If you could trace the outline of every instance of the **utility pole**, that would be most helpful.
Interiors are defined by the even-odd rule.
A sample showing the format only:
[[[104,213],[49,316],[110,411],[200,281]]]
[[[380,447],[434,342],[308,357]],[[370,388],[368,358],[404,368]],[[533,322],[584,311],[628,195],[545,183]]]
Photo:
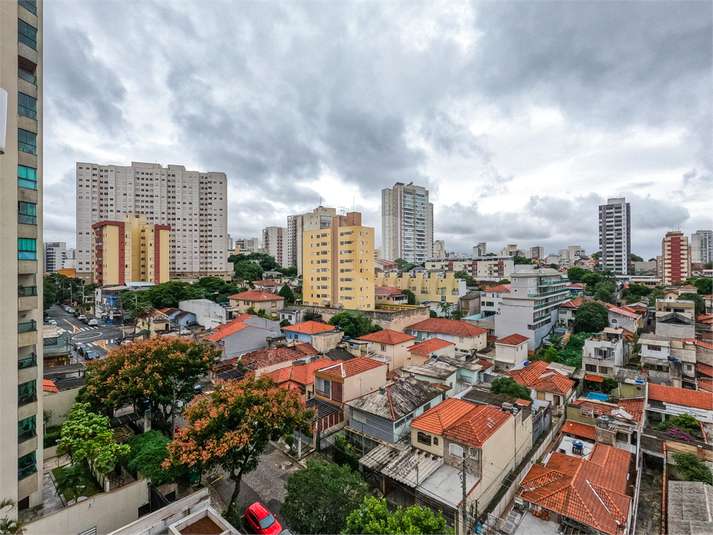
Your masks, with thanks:
[[[468,535],[468,515],[466,503],[467,503],[467,487],[466,480],[467,482],[466,461],[472,457],[469,455],[463,457],[462,461],[460,462],[461,466],[461,471],[460,475],[462,486],[462,531],[462,535]]]

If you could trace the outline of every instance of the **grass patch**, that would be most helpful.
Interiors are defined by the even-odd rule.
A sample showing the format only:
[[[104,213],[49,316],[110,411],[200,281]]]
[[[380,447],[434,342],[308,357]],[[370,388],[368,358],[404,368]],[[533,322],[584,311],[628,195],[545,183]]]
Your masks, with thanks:
[[[92,474],[88,471],[84,469],[77,470],[83,477],[74,484],[61,485],[64,475],[63,471],[73,465],[65,465],[65,466],[54,468],[52,471],[58,491],[64,498],[67,503],[81,496],[90,497],[103,491],[98,486]],[[75,490],[77,493],[75,496]]]

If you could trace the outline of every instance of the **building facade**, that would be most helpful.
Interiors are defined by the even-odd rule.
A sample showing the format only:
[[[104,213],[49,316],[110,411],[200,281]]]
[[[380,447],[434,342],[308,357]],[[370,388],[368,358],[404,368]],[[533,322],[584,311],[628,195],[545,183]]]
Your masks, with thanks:
[[[411,183],[407,185],[397,182],[392,189],[386,188],[382,190],[382,224],[383,258],[390,260],[402,259],[418,265],[423,264],[427,258],[433,257],[433,204],[429,202],[429,192],[423,186],[416,186]]]
[[[259,238],[240,238],[234,240],[234,250],[235,254],[244,254],[257,253],[259,249]]]
[[[427,259],[425,263],[426,269],[433,270],[441,269],[450,272],[465,271],[470,275],[477,280],[496,281],[496,282],[509,277],[514,270],[514,258],[511,256],[475,256],[473,257],[458,257],[452,258],[436,257]]]
[[[340,307],[356,310],[375,310],[374,241],[374,229],[362,226],[361,213],[351,212],[343,216],[333,216],[330,228],[303,232],[303,304],[315,306]]]
[[[227,269],[227,178],[224,173],[190,171],[180,165],[170,165],[165,169],[159,164],[132,162],[131,166],[103,165],[78,161],[76,165],[77,190],[77,276],[89,280],[94,262],[93,256],[92,225],[101,221],[123,221],[126,213],[146,214],[148,224],[170,225],[169,268],[171,278],[195,278],[208,275],[223,275]]]
[[[473,249],[473,256],[485,256],[487,253],[487,243],[485,242],[481,242],[474,246]]]
[[[94,260],[92,276],[97,285],[122,285],[128,282],[149,282],[155,284],[160,284],[169,280],[169,260],[170,226],[147,224],[147,217],[143,214],[128,213],[124,215],[124,221],[101,221],[91,226],[94,233],[93,256]]]
[[[65,242],[48,242],[44,244],[44,273],[54,273],[65,267],[64,264],[67,257],[67,250]]]
[[[697,230],[691,237],[691,263],[707,263],[713,261],[713,231],[709,230]]]
[[[263,228],[262,249],[263,251],[274,259],[280,266],[284,266],[286,249],[285,244],[285,237],[287,232],[285,228],[274,226]]]
[[[676,283],[683,283],[686,279],[690,277],[691,269],[691,248],[688,241],[688,237],[679,231],[667,232],[662,242],[662,277],[664,285],[670,285]]]
[[[319,206],[311,212],[303,214],[288,216],[287,221],[286,240],[286,255],[283,267],[297,267],[298,275],[302,275],[302,260],[303,252],[302,241],[304,232],[324,229],[330,227],[332,218],[337,215],[336,209]]]
[[[43,274],[42,239],[43,104],[42,95],[43,73],[43,3],[34,1],[0,1],[0,97],[7,96],[7,117],[5,135],[0,130],[0,162],[0,226],[5,251],[2,262],[2,298],[0,302],[0,338],[4,342],[0,362],[0,438],[0,497],[17,502],[18,507],[7,512],[11,518],[19,511],[42,503],[43,425],[42,383],[43,378],[42,303]]]
[[[600,265],[601,270],[610,269],[617,273],[626,275],[630,273],[631,237],[631,220],[630,203],[625,202],[625,198],[610,198],[606,205],[599,205],[599,248],[601,252]]]
[[[454,277],[454,272],[422,272],[414,273],[412,277],[406,272],[399,277],[397,272],[389,272],[387,273],[379,273],[376,277],[376,284],[380,286],[389,286],[404,290],[409,290],[414,294],[417,304],[431,304],[435,307],[439,303],[449,303],[456,305],[461,297],[467,294],[467,289],[465,280]],[[433,310],[439,312],[438,307]]]

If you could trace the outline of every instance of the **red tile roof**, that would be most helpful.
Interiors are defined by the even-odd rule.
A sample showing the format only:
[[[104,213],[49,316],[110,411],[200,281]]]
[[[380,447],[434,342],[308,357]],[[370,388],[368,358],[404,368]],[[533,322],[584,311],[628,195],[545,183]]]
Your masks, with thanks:
[[[704,348],[705,349],[713,350],[713,344],[699,340],[696,340],[695,344],[700,347]]]
[[[586,287],[586,284],[582,283],[572,283],[567,286],[566,287],[566,288],[577,289],[582,289]]]
[[[357,375],[366,371],[381,367],[387,367],[386,364],[376,360],[365,357],[356,357],[347,361],[340,361],[336,362],[332,361],[331,364],[318,370],[320,374],[329,375],[343,378]]]
[[[709,410],[713,410],[713,394],[705,392],[689,390],[650,383],[648,385],[648,396],[649,400],[657,401],[695,408]]]
[[[479,405],[473,410],[462,417],[448,428],[444,432],[443,436],[456,441],[480,448],[509,419],[512,418],[512,414],[490,406]]]
[[[588,381],[602,383],[603,381],[603,377],[595,375],[587,374],[586,373],[584,379]]]
[[[493,363],[483,359],[479,359],[474,363],[482,366],[482,371],[484,371],[488,369],[494,365]]]
[[[621,307],[610,306],[609,311],[611,313],[615,313],[627,317],[634,319],[639,319],[643,316],[634,312]]]
[[[308,385],[314,383],[314,372],[334,362],[328,358],[320,358],[309,363],[289,366],[266,374],[264,375],[272,378],[276,385],[280,386],[285,383],[292,382],[302,385]]]
[[[401,294],[402,290],[398,288],[389,286],[375,286],[375,295],[392,295]]]
[[[512,284],[508,283],[507,284],[503,284],[492,287],[485,290],[483,290],[487,292],[506,293],[510,293],[511,291],[511,285]]]
[[[595,432],[596,428],[593,426],[571,421],[566,421],[563,427],[562,431],[579,437],[588,439],[594,441],[595,439]]]
[[[297,324],[284,327],[283,330],[287,331],[304,333],[307,334],[315,334],[334,330],[337,328],[335,326],[324,323],[314,322],[316,321],[305,321]]]
[[[487,333],[487,330],[462,321],[442,318],[430,318],[421,322],[406,327],[406,329],[445,334],[467,337],[475,337]]]
[[[260,302],[263,301],[284,300],[283,297],[276,294],[258,290],[251,290],[230,296],[229,295],[229,299],[237,300],[252,301]]]
[[[578,297],[577,298],[569,300],[563,303],[562,303],[561,307],[566,308],[578,308],[585,302],[592,301],[592,300],[588,298]]]
[[[379,331],[359,337],[358,340],[368,341],[383,344],[394,345],[416,339],[415,336],[389,329],[384,329]]]
[[[698,389],[700,390],[704,390],[709,392],[713,392],[713,379],[698,379]]]
[[[274,287],[278,286],[281,287],[284,285],[268,278],[267,280],[252,281],[254,285],[258,286],[269,287]]]
[[[317,354],[320,352],[309,343],[307,342],[301,342],[294,344],[293,349],[299,351],[305,355],[312,355]]]
[[[690,285],[685,285],[687,286],[683,286],[678,290],[693,290],[697,292],[698,288],[696,286]]]
[[[301,352],[291,349],[283,347],[266,350],[259,350],[248,353],[239,358],[231,359],[230,362],[234,364],[240,359],[250,369],[255,370],[260,368],[294,360],[304,356]]]
[[[59,393],[59,389],[58,388],[53,381],[44,378],[43,383],[43,392],[58,393]]]
[[[548,369],[549,363],[542,361],[535,361],[521,369],[512,371],[508,374],[519,384],[527,386],[532,389],[564,395],[570,392],[575,383],[555,370]]]
[[[546,466],[534,465],[521,483],[523,490],[520,494],[522,498],[547,510],[560,514],[611,535],[620,534],[620,526],[625,525],[632,499],[628,494],[628,476],[632,456],[629,452],[603,444],[596,443],[588,460],[568,456],[557,451],[552,454]]]
[[[702,363],[698,363],[697,368],[698,372],[709,377],[713,377],[713,366],[707,365]]]
[[[633,420],[637,422],[642,422],[644,411],[644,397],[639,398],[630,398],[620,399],[615,408],[610,404],[585,398],[581,398],[574,401],[571,404],[580,408],[580,410],[591,411],[594,417],[605,415],[610,415],[618,409],[622,409],[626,412],[631,415]]]
[[[513,334],[495,341],[496,344],[500,344],[516,346],[528,341],[529,339],[528,337],[518,334]]]
[[[407,350],[414,353],[421,354],[427,354],[429,355],[433,352],[437,351],[446,347],[454,345],[453,343],[437,338],[432,338],[408,347]]]
[[[417,429],[438,435],[442,435],[444,431],[463,417],[477,408],[474,404],[455,398],[449,398],[424,413],[416,418],[410,423],[411,427]]]
[[[226,323],[218,326],[212,330],[211,334],[204,338],[213,342],[217,342],[228,336],[237,332],[247,327],[243,322],[247,319],[254,316],[248,314],[244,314]]]

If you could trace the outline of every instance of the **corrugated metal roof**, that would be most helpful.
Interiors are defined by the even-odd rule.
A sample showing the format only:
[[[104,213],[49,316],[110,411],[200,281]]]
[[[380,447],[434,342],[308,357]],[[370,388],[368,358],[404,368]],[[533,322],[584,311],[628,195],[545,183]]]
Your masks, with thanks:
[[[393,459],[399,456],[400,450],[394,447],[385,444],[381,444],[368,453],[359,459],[359,463],[366,468],[380,472]]]
[[[403,451],[403,452],[390,460],[386,466],[381,470],[382,474],[401,483],[413,488],[424,481],[441,466],[444,464],[443,458],[426,452],[416,448]]]

